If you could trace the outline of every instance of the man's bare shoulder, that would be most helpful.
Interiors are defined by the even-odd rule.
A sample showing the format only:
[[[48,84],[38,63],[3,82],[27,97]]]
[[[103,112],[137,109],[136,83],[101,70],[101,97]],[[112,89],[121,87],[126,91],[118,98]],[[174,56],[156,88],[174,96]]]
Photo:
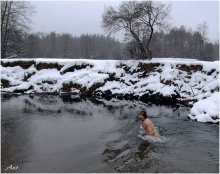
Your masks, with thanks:
[[[150,119],[145,119],[144,122],[145,125],[151,125],[152,123]]]

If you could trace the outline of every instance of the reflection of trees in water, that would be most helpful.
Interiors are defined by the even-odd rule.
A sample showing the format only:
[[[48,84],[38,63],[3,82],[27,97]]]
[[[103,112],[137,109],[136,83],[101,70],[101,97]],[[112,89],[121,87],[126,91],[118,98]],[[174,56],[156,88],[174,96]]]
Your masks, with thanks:
[[[116,119],[123,120],[129,120],[130,117],[134,117],[136,118],[141,109],[147,106],[143,103],[141,104],[136,101],[130,101],[112,100],[114,101],[98,100],[93,98],[84,100],[78,97],[79,96],[69,95],[61,95],[57,96],[53,95],[41,95],[37,94],[39,95],[23,96],[25,103],[26,107],[24,107],[24,112],[29,113],[41,112],[44,113],[57,113],[68,112],[77,115],[91,115],[99,110],[104,113],[106,112],[105,110],[107,109],[109,114],[110,112]]]
[[[88,109],[84,106],[83,106],[85,102],[78,97],[71,97],[71,95],[67,96],[67,95],[60,96],[62,97],[51,95],[37,95],[32,97],[26,96],[24,98],[24,102],[25,106],[22,110],[26,113],[35,113],[39,112],[45,114],[56,114],[64,113],[66,112],[74,115],[83,116],[90,116],[94,113],[88,111]],[[78,105],[81,105],[81,107],[75,105],[78,103]]]

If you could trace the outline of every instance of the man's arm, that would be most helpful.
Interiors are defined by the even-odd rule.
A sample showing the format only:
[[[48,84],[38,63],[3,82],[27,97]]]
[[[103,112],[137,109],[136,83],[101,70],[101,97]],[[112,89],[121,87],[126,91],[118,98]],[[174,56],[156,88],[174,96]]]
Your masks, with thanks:
[[[144,122],[144,126],[145,134],[150,135],[152,135],[152,132],[150,126],[148,122]]]

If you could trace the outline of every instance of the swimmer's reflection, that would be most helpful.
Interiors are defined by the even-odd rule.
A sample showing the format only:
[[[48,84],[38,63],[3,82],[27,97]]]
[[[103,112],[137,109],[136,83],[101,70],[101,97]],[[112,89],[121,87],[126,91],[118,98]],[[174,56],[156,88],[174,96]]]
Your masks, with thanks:
[[[142,142],[140,145],[139,144],[138,151],[136,152],[136,156],[141,160],[142,160],[147,157],[148,157],[148,156],[150,152],[151,146],[150,148],[150,143],[147,141]]]

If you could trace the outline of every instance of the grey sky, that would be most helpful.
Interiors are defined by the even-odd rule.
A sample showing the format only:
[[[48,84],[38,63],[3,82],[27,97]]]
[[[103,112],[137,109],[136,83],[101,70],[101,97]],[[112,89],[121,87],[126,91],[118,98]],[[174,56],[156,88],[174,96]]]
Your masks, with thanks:
[[[35,6],[37,13],[32,16],[32,21],[31,28],[33,32],[49,32],[54,31],[58,33],[66,32],[75,35],[79,35],[84,33],[97,34],[106,34],[101,27],[101,17],[104,11],[104,8],[110,6],[118,6],[120,3],[120,1],[32,1],[31,4]],[[206,21],[209,27],[208,36],[211,41],[216,41],[218,37],[219,27],[219,5],[218,1],[171,1],[171,15],[172,19],[170,21],[173,26],[179,26],[183,25],[189,28],[195,29],[198,24]],[[120,39],[122,38],[122,34],[118,33],[115,37]]]

